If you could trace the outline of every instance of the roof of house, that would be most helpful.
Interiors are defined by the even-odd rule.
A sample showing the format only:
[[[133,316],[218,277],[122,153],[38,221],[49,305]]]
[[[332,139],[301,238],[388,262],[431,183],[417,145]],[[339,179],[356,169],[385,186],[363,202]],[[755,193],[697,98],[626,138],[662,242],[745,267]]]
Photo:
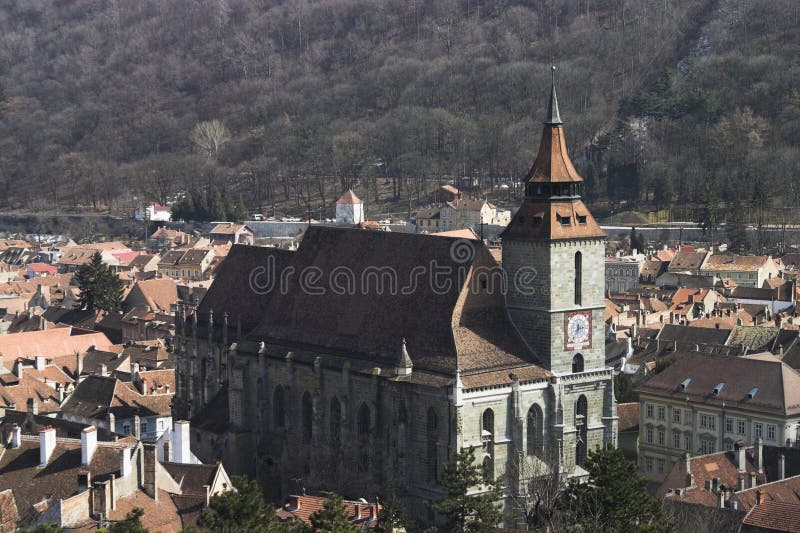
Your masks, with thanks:
[[[105,420],[109,412],[113,413],[117,419],[130,418],[137,414],[142,417],[159,415],[166,416],[171,413],[171,405],[172,394],[142,395],[114,377],[98,376],[88,376],[80,382],[73,392],[65,401],[61,408],[63,412],[89,419],[98,419]]]
[[[416,211],[416,212],[412,217],[417,220],[432,219],[439,219],[441,215],[441,209],[437,207],[431,207],[427,208],[422,208]]]
[[[479,238],[472,229],[468,228],[432,233],[429,235],[448,237],[453,237],[463,239],[478,240]]]
[[[778,501],[768,500],[763,502],[752,509],[743,520],[743,525],[755,528],[759,531],[782,532],[800,532],[800,506],[796,500],[788,501]]]
[[[752,326],[734,326],[728,339],[726,344],[731,345],[738,345],[747,347],[751,351],[762,351],[771,349],[773,343],[778,336],[781,330],[774,327]]]
[[[109,347],[113,344],[105,334],[93,331],[82,330],[72,327],[63,327],[40,331],[33,331],[4,335],[0,335],[0,354],[11,360],[21,357],[30,357],[43,354],[52,357],[83,352],[93,346],[100,350]]]
[[[757,492],[762,491],[762,503],[771,501],[776,502],[790,503],[794,505],[797,510],[798,517],[800,514],[800,475],[796,475],[785,479],[762,484],[736,493],[736,498],[743,510],[748,511],[757,506]]]
[[[617,403],[617,414],[619,419],[618,426],[618,430],[620,433],[627,432],[638,432],[639,426],[639,402],[631,402],[629,403]]]
[[[26,267],[34,272],[39,273],[57,274],[58,270],[56,266],[45,263],[29,263]]]
[[[132,259],[128,265],[133,268],[138,268],[140,269],[146,267],[151,261],[155,259],[156,261],[160,260],[160,256],[157,254],[139,254]]]
[[[458,200],[448,201],[445,205],[449,208],[462,211],[473,211],[478,212],[482,210],[485,205],[493,206],[483,199],[472,200],[468,199],[456,199]]]
[[[655,278],[665,271],[668,266],[668,262],[660,260],[646,260],[643,264],[640,270],[640,275],[646,277],[651,277]]]
[[[738,357],[692,352],[675,358],[671,364],[638,387],[639,392],[690,400],[696,402],[727,406],[731,408],[754,410],[785,416],[800,413],[800,374],[770,354],[757,354],[753,356]],[[715,392],[719,384],[723,384],[722,389]],[[682,386],[688,378],[688,385]]]
[[[752,256],[730,255],[711,255],[706,262],[701,268],[703,270],[740,271],[756,271],[766,263],[770,259],[769,256]]]
[[[110,474],[118,474],[120,469],[122,449],[130,445],[124,444],[98,442],[96,450],[88,466],[81,466],[81,446],[80,441],[58,439],[54,450],[45,467],[40,467],[39,437],[22,435],[20,448],[5,447],[0,454],[0,487],[10,487],[13,491],[21,522],[27,522],[34,519],[43,511],[60,500],[76,494],[79,489],[79,472],[90,471],[94,482],[108,479]],[[45,506],[39,506],[43,502],[47,502]]]
[[[142,490],[138,489],[130,496],[118,499],[116,509],[110,510],[108,514],[109,520],[116,521],[124,520],[128,514],[135,508],[141,508],[144,512],[140,522],[146,531],[164,533],[179,533],[183,530],[184,526],[176,504],[169,493],[159,488],[158,500],[153,499]]]
[[[151,310],[158,312],[169,312],[172,305],[178,301],[178,292],[176,282],[169,278],[162,278],[137,282],[125,300],[131,301],[133,295],[138,292],[144,299]]]
[[[300,520],[306,524],[311,524],[310,518],[312,514],[322,511],[327,498],[323,496],[304,495],[300,496],[290,496],[290,501],[282,507],[276,510],[277,517],[283,521],[294,519]],[[354,526],[361,529],[375,528],[378,523],[380,511],[384,508],[378,503],[369,504],[357,501],[344,501],[347,516]]]
[[[211,486],[221,466],[220,464],[187,464],[171,462],[161,462],[162,465],[170,475],[181,487],[182,494],[187,495],[203,495],[205,498],[206,491],[205,486]]]
[[[705,489],[707,481],[718,478],[720,484],[729,489],[735,489],[741,473],[737,463],[737,451],[725,451],[697,456],[689,458],[693,482],[692,486],[697,488],[699,492],[705,492],[710,496],[711,506],[716,504],[716,496],[709,490]],[[679,460],[674,465],[656,492],[656,496],[663,497],[671,489],[683,488],[688,486],[686,466],[686,460]],[[755,463],[754,448],[745,448],[745,469],[744,475],[756,474],[758,483],[762,483],[766,480],[764,473],[760,472]],[[687,494],[685,496],[697,503],[705,503],[700,494]],[[671,496],[679,497],[675,493]]]
[[[183,256],[185,252],[184,250],[171,250],[162,255],[158,263],[158,266],[172,266],[176,265]]]
[[[415,368],[453,375],[457,369],[463,372],[519,367],[535,361],[511,324],[500,288],[491,283],[485,289],[463,274],[473,269],[498,267],[483,243],[453,238],[390,232],[367,232],[348,229],[311,226],[289,264],[298,272],[311,267],[322,273],[318,284],[321,290],[304,290],[297,276],[290,278],[287,290],[271,293],[262,321],[248,337],[254,341],[267,340],[271,343],[346,354],[393,367],[404,337]],[[439,284],[426,283],[416,284],[413,290],[400,290],[418,276],[419,266],[435,262],[443,272],[448,271]],[[351,290],[343,290],[331,279],[334,272],[352,272],[358,282]],[[396,286],[385,285],[381,288],[370,273],[376,270],[391,271]],[[234,261],[230,256],[223,265],[223,269]]]
[[[730,335],[731,330],[727,329],[692,327],[682,325],[672,324],[665,324],[657,337],[661,343],[669,343],[677,341],[678,346],[711,345],[725,345],[726,341]]]
[[[19,520],[19,515],[18,510],[12,489],[10,488],[0,491],[0,531],[14,531]]]
[[[39,411],[43,413],[52,413],[60,411],[58,394],[54,387],[33,376],[26,375],[26,371],[30,371],[30,368],[25,368],[21,377],[17,377],[14,373],[8,373],[0,374],[0,406],[14,410],[26,410],[28,400],[35,399],[38,403]]]
[[[669,270],[673,271],[676,270],[695,270],[700,269],[708,254],[709,253],[704,251],[698,252],[679,251],[679,252],[675,254],[669,265]]]
[[[210,232],[211,235],[232,235],[238,232],[243,230],[247,230],[246,225],[241,224],[237,224],[229,222],[225,222],[216,225]]]
[[[363,203],[355,194],[352,190],[348,189],[337,201],[336,204],[359,204]]]

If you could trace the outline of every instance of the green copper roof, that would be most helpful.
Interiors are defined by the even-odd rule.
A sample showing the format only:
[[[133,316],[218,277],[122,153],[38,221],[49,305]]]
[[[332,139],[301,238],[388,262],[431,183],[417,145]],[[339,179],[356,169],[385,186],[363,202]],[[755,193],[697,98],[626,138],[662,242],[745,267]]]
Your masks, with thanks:
[[[550,125],[561,125],[562,123],[559,111],[556,92],[555,81],[555,71],[556,67],[552,65],[552,81],[551,92],[548,110],[548,115],[546,121],[543,123]]]

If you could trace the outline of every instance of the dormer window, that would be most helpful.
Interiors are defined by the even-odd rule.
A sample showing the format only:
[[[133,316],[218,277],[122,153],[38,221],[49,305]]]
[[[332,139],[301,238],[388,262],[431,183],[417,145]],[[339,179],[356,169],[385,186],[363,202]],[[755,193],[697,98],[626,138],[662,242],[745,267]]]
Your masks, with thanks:
[[[680,385],[681,390],[685,390],[687,388],[691,381],[691,378],[686,378],[688,379],[683,380]]]
[[[754,387],[750,389],[747,394],[748,399],[753,399],[757,393],[758,392],[758,388],[756,387]]]
[[[587,217],[584,215],[577,215],[576,217],[579,224],[585,225],[587,222]]]
[[[539,225],[543,223],[543,216],[541,215],[537,215],[533,217],[533,224],[535,225]]]
[[[712,392],[714,395],[718,395],[721,391],[723,388],[725,384],[724,383],[720,383],[716,385],[712,391]]]

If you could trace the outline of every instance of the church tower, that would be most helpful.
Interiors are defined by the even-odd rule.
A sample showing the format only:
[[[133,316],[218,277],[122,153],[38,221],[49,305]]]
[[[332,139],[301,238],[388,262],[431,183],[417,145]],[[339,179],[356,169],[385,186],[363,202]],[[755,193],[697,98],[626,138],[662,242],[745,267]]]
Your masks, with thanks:
[[[581,200],[583,179],[574,168],[567,151],[555,89],[555,67],[553,67],[553,79],[547,116],[544,125],[537,157],[524,181],[525,199],[502,235],[502,265],[508,277],[507,307],[514,323],[543,366],[557,375],[604,369],[605,365],[604,324],[604,271],[605,235]]]

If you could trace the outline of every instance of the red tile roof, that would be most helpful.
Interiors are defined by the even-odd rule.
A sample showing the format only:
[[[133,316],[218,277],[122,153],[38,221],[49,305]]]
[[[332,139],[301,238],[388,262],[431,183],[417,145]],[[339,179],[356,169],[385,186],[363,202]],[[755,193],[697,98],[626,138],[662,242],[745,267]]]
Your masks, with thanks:
[[[113,345],[104,333],[94,332],[88,332],[70,327],[63,327],[48,330],[25,332],[0,336],[0,353],[4,356],[6,361],[11,361],[19,357],[29,358],[38,355],[45,355],[49,357],[54,357],[84,352],[91,347],[102,350]]]
[[[800,506],[797,502],[769,501],[764,501],[753,509],[748,514],[743,521],[743,525],[757,528],[761,531],[784,532],[800,532]]]
[[[352,190],[348,190],[337,200],[336,204],[359,204],[363,203],[354,193]]]
[[[284,521],[294,519],[298,519],[306,524],[311,525],[310,516],[323,510],[326,497],[306,495],[303,496],[290,496],[290,501],[276,511],[280,520]],[[354,525],[361,528],[375,528],[378,523],[379,514],[383,507],[379,504],[350,501],[344,501],[347,515]]]

